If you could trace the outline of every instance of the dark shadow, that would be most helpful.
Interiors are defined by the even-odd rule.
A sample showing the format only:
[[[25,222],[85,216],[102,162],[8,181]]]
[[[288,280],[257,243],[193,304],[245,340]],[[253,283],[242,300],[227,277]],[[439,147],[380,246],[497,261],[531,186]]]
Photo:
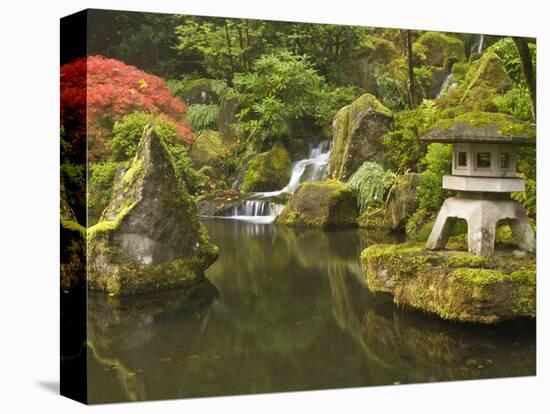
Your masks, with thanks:
[[[38,380],[37,385],[48,391],[57,395],[61,394],[60,393],[60,385],[59,381],[39,381]]]

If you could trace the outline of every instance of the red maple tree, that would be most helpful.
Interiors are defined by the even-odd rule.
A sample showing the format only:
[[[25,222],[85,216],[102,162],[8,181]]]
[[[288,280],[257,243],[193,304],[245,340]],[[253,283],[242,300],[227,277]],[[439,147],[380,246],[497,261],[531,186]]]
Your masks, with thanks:
[[[109,151],[108,143],[114,123],[136,110],[161,116],[173,124],[184,142],[190,144],[196,141],[189,124],[182,118],[188,109],[182,101],[172,96],[164,79],[147,73],[115,59],[106,58],[98,55],[78,59],[61,67],[61,119],[72,147],[76,145],[75,150],[85,144],[86,130],[89,139],[88,154],[91,160],[103,158]]]

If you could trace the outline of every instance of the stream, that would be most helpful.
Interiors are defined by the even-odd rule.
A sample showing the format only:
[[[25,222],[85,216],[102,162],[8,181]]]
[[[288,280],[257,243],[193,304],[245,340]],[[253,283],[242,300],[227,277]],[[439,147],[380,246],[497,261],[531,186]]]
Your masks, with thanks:
[[[89,376],[88,389],[89,400],[94,403],[289,391],[534,375],[536,367],[535,322],[520,322],[495,326],[473,326],[448,322],[395,306],[388,295],[372,295],[365,285],[358,261],[360,251],[371,243],[396,241],[359,230],[324,231],[311,229],[294,229],[271,224],[213,218],[203,220],[213,241],[220,247],[220,257],[206,272],[207,280],[188,293],[169,291],[160,294],[117,298],[89,292],[88,332],[89,336],[88,369]]]

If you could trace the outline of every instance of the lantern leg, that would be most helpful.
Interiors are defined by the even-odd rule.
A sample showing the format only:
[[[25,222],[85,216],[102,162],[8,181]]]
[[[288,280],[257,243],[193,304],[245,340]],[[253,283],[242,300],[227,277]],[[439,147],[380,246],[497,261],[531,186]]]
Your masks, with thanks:
[[[436,220],[432,229],[426,245],[426,248],[430,250],[443,250],[451,235],[453,228],[457,221],[457,217],[451,215],[453,209],[449,207],[449,198],[443,204],[439,212]]]

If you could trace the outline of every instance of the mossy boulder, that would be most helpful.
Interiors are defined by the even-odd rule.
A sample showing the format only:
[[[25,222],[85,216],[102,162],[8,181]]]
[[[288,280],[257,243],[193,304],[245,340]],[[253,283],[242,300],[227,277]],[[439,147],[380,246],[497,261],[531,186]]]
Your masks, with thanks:
[[[368,211],[362,214],[358,219],[358,226],[371,229],[390,231],[395,232],[404,231],[406,222],[418,207],[416,196],[418,182],[420,175],[415,173],[410,173],[397,176],[389,192],[387,199],[383,206],[374,211]]]
[[[239,135],[237,130],[234,124],[238,121],[236,116],[239,110],[239,99],[235,96],[228,96],[222,98],[220,102],[220,107],[218,121],[218,129],[221,139],[226,142],[232,142],[238,139]]]
[[[64,182],[61,180],[60,191],[60,286],[63,291],[70,291],[71,289],[84,287],[86,268],[86,231],[85,227],[79,224],[75,214],[68,202]]]
[[[294,227],[333,228],[355,227],[358,213],[356,194],[348,185],[338,182],[332,182],[307,182],[300,185],[283,210],[276,220],[276,223],[283,224]]]
[[[338,111],[333,121],[333,149],[331,153],[329,164],[329,177],[345,182],[365,161],[373,161],[383,165],[385,160],[383,140],[383,136],[393,128],[393,116],[390,110],[383,105],[371,94],[364,94],[349,105],[342,108]]]
[[[292,173],[291,160],[288,152],[281,143],[276,143],[270,150],[257,155],[248,163],[244,177],[240,189],[243,192],[264,192],[280,190],[288,184]]]
[[[419,62],[433,66],[443,67],[449,59],[455,59],[458,61],[465,61],[465,50],[463,42],[458,38],[438,32],[424,32],[414,43],[412,48],[414,56]]]
[[[355,85],[360,86],[365,92],[376,93],[376,77],[379,70],[383,70],[392,62],[399,58],[400,53],[392,41],[370,34],[366,35],[362,34],[360,39],[355,49],[350,53],[341,53],[337,62],[338,70],[332,76],[336,76],[340,85]]]
[[[224,147],[220,134],[216,131],[208,130],[203,130],[197,137],[196,141],[192,146],[189,154],[194,163],[199,166],[212,165],[221,157]]]
[[[494,109],[492,101],[497,96],[505,93],[512,88],[512,81],[507,73],[501,60],[494,52],[486,51],[481,58],[466,76],[469,81],[460,103],[460,109],[463,111],[468,111],[487,110]]]
[[[204,227],[198,220],[196,205],[176,176],[170,154],[160,136],[151,128],[147,128],[139,144],[136,155],[129,167],[115,183],[112,198],[97,224],[87,230],[88,250],[88,288],[95,290],[101,290],[113,295],[153,291],[186,286],[204,279],[203,272],[217,257],[217,247],[212,244]]]
[[[398,245],[373,245],[363,251],[361,257],[362,268],[370,291],[391,293],[395,303],[412,307],[451,320],[489,324],[507,320],[526,318],[534,318],[536,314],[536,261],[533,255],[516,256],[512,251],[501,251],[490,257],[484,257],[471,254],[464,250],[458,250],[434,252],[425,250],[423,244],[409,243]]]
[[[221,81],[215,79],[201,78],[197,78],[193,79],[185,79],[181,80],[176,91],[176,95],[184,100],[188,105],[199,104],[217,104],[219,100],[219,95],[215,92],[216,84]]]

